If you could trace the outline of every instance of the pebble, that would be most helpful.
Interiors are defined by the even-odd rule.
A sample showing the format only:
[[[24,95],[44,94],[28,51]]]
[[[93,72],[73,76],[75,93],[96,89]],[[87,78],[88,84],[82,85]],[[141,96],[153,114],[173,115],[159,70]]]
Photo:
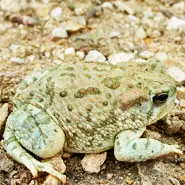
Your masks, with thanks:
[[[20,24],[20,28],[21,26],[23,28],[22,24],[27,25],[33,25],[38,24],[38,22],[35,18],[28,16],[26,16],[18,14],[12,14],[9,18],[11,22],[14,22]]]
[[[141,58],[138,58],[134,60],[135,62],[142,63],[146,62],[147,61]]]
[[[31,180],[31,182],[27,185],[37,185],[37,183],[38,185],[37,180]]]
[[[60,26],[61,27],[70,32],[75,32],[85,28],[86,26],[86,22],[85,18],[80,17],[78,20],[69,20],[61,23]]]
[[[25,58],[13,57],[11,57],[10,61],[14,63],[21,64],[25,63]]]
[[[161,134],[160,134],[157,132],[156,131],[146,130],[144,133],[144,137],[146,138],[150,138],[158,140],[162,139],[161,138]]]
[[[185,108],[185,100],[183,99],[181,99],[180,102],[180,107],[181,107]]]
[[[144,39],[148,36],[147,35],[143,28],[141,26],[138,30],[137,28],[136,35],[136,37],[140,39]]]
[[[185,20],[177,18],[177,17],[174,16],[172,17],[171,18],[168,22],[167,29],[170,30],[174,30],[182,32],[185,32]]]
[[[177,81],[180,83],[184,82],[185,80],[185,72],[184,72],[180,69],[177,67],[171,67],[167,69],[167,73],[171,76]]]
[[[89,51],[87,56],[85,57],[85,61],[90,62],[105,62],[106,59],[104,55],[98,51],[96,50],[92,50],[90,51]]]
[[[30,3],[27,2],[26,4],[25,1],[15,0],[11,1],[13,0],[1,0],[0,3],[0,5],[1,9],[9,12],[20,12],[18,11],[23,10],[29,7]]]
[[[35,59],[35,55],[31,55],[26,58],[31,62],[33,62]]]
[[[173,10],[179,13],[184,13],[185,11],[185,2],[184,1],[180,1],[180,2],[173,4],[172,9],[173,7]]]
[[[46,52],[45,53],[45,57],[49,58],[51,55],[52,54],[48,51]]]
[[[132,24],[139,24],[140,23],[140,19],[135,16],[131,15],[128,15],[127,18],[127,22],[131,23]]]
[[[78,20],[78,23],[82,25],[86,25],[86,21],[84,17],[80,17]]]
[[[14,52],[15,51],[18,49],[19,49],[20,45],[15,44],[11,44],[13,45],[10,45],[9,49]]]
[[[77,55],[80,59],[84,59],[85,54],[83,54],[85,53],[81,51],[77,51],[76,53],[76,57]]]
[[[57,19],[62,15],[62,9],[59,7],[54,8],[50,13],[50,16]]]
[[[55,41],[56,41],[62,38],[67,38],[68,36],[67,31],[64,29],[60,27],[56,28],[52,31],[52,40]]]
[[[114,38],[119,36],[120,34],[120,33],[116,31],[112,31],[109,35],[110,38]]]
[[[75,8],[74,10],[75,14],[79,16],[79,15],[83,15],[85,12],[84,13],[84,8],[78,7],[80,8]]]
[[[2,126],[5,122],[8,115],[8,103],[7,103],[3,104],[3,105],[0,109],[0,130],[1,132],[1,128]]]
[[[180,185],[180,182],[175,178],[171,176],[170,175],[169,180],[175,185]]]
[[[38,16],[45,19],[48,18],[49,18],[49,10],[50,12],[49,6],[48,6],[42,5],[44,6],[40,6],[37,10],[37,16]]]
[[[148,9],[143,12],[144,18],[150,18],[150,19],[154,17],[154,14],[152,10],[150,9]]]
[[[65,52],[65,56],[71,56],[75,55],[75,50],[72,46],[71,48],[66,48],[64,54]]]
[[[135,57],[135,54],[133,53],[127,53],[121,52],[119,53],[114,53],[110,55],[109,54],[108,61],[108,62],[114,65],[115,65],[122,62],[127,62],[131,60]]]
[[[61,64],[61,60],[55,59],[52,61],[56,64]]]
[[[161,36],[161,35],[160,31],[156,30],[153,30],[149,36],[153,38],[157,38]]]
[[[59,179],[51,175],[48,175],[46,179],[42,184],[43,185],[57,185],[61,184]]]
[[[104,162],[105,161],[107,156],[107,152],[102,152],[104,153],[96,154],[86,154],[84,158],[82,159],[81,164],[84,170],[91,173],[98,173],[100,171],[100,167]]]
[[[162,61],[166,61],[168,58],[168,56],[166,52],[158,52],[155,54],[155,58],[161,60]]]
[[[124,11],[128,13],[129,14],[134,15],[132,14],[136,13],[135,9],[133,8],[133,4],[130,2],[129,2],[125,3],[127,2],[123,3],[122,1],[118,0],[114,2],[114,4],[120,11],[124,12]]]
[[[0,35],[5,33],[7,29],[5,26],[6,25],[0,24]]]
[[[109,2],[104,2],[101,6],[102,8],[106,8],[111,10],[112,8],[113,10],[113,5]]]
[[[185,87],[181,86],[183,87],[177,87],[177,98],[179,98],[182,99],[180,98],[185,99]]]
[[[154,56],[154,52],[146,50],[147,51],[145,51],[142,52],[138,55],[144,59],[148,59]]]
[[[134,183],[134,182],[131,178],[127,176],[125,180],[126,183],[130,185]]]
[[[112,179],[113,175],[113,173],[108,173],[107,175],[107,179]]]
[[[63,53],[59,53],[58,56],[58,57],[60,60],[64,60],[65,58],[64,54]]]
[[[73,153],[69,153],[65,152],[62,154],[62,159],[66,158],[70,158],[72,154]]]
[[[89,8],[86,14],[87,19],[89,19],[93,17],[96,17],[101,15],[101,10],[98,8]]]

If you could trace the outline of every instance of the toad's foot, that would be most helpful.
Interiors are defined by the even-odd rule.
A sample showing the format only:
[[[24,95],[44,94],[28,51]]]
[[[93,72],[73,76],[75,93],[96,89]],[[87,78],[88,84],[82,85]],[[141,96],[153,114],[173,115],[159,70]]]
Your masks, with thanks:
[[[179,148],[178,150],[179,145],[170,145],[164,144],[156,140],[152,139],[144,138],[140,138],[143,133],[145,129],[146,128],[142,128],[142,129],[130,131],[126,131],[119,133],[116,137],[115,142],[115,146],[114,150],[115,156],[119,161],[125,161],[134,162],[143,161],[161,156],[167,154],[172,153],[176,153],[181,155],[183,154],[181,150]]]
[[[8,154],[11,156],[20,163],[24,164],[31,172],[34,178],[38,177],[38,171],[43,171],[48,173],[58,178],[62,181],[63,184],[66,184],[66,176],[53,169],[50,164],[44,163],[42,163],[38,161],[29,154],[28,154],[26,150],[22,148],[22,146],[17,142],[15,137],[14,136],[9,139],[12,139],[11,143],[8,143],[10,144],[4,142],[3,144]]]

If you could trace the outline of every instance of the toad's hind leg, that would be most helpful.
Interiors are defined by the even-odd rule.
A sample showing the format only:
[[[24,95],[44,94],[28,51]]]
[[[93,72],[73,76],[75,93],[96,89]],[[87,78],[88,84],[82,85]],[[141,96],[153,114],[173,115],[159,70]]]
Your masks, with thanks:
[[[8,119],[4,135],[4,147],[9,155],[13,157],[17,161],[23,164],[30,170],[34,177],[38,177],[38,171],[45,171],[58,178],[65,184],[66,180],[66,176],[53,169],[50,165],[46,163],[42,163],[38,161],[28,153],[23,147],[24,147],[38,156],[44,158],[52,157],[62,150],[64,142],[65,137],[63,132],[61,128],[52,120],[46,112],[39,112],[33,116],[29,113],[19,110],[21,111],[16,111],[11,114]]]
[[[115,139],[114,152],[116,159],[120,161],[125,161],[134,162],[143,161],[161,156],[166,154],[173,153],[182,154],[182,151],[178,149],[178,145],[170,145],[164,144],[159,141],[150,138],[140,138],[146,128],[140,128],[142,129],[134,130],[129,130],[121,132],[117,135]]]

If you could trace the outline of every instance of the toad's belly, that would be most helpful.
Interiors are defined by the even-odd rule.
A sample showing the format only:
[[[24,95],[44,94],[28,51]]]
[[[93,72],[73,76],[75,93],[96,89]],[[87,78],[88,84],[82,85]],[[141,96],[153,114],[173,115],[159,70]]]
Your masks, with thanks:
[[[113,148],[114,144],[114,141],[116,133],[112,133],[109,135],[96,134],[98,133],[94,134],[96,135],[83,137],[78,137],[74,136],[73,138],[66,138],[66,141],[64,147],[64,151],[66,151],[72,153],[97,153],[105,151],[109,149]]]

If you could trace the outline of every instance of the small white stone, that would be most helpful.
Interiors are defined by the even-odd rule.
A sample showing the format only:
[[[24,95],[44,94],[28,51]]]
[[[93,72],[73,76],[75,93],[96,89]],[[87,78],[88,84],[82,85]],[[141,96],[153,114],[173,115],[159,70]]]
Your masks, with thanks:
[[[4,34],[6,32],[7,28],[4,26],[6,25],[0,24],[0,34]]]
[[[114,38],[119,36],[120,34],[120,33],[116,31],[112,31],[109,35],[110,38]]]
[[[49,58],[51,54],[49,54],[51,53],[47,51],[46,53],[45,51],[45,55],[48,59]]]
[[[0,130],[1,132],[1,128],[2,126],[5,122],[8,115],[8,103],[7,103],[3,104],[3,105],[0,109]]]
[[[167,29],[170,30],[174,30],[182,32],[185,32],[185,20],[177,18],[177,17],[174,16],[172,17],[171,18],[168,22]]]
[[[60,27],[56,28],[52,31],[52,38],[53,40],[63,38],[67,38],[68,36],[67,31],[64,29]]]
[[[107,179],[112,179],[113,175],[113,173],[108,173],[107,175]]]
[[[135,62],[142,63],[146,62],[147,61],[141,58],[138,58],[134,60]]]
[[[150,9],[148,9],[144,11],[143,14],[145,18],[153,18],[154,15],[152,10]]]
[[[83,54],[85,53],[81,51],[77,51],[76,53],[76,57],[77,55],[80,59],[84,59],[85,54]]]
[[[62,14],[62,9],[59,7],[54,8],[51,12],[50,15],[55,18],[60,17]]]
[[[154,56],[154,52],[146,50],[146,51],[141,52],[139,55],[140,56],[145,59],[148,59]]]
[[[56,64],[61,64],[61,60],[55,59],[53,62]]]
[[[51,175],[48,175],[46,179],[42,184],[43,185],[49,185],[47,184],[52,185],[56,185],[60,184],[60,180],[57,178]],[[34,184],[35,184],[35,183],[34,182]]]
[[[162,61],[166,61],[168,58],[168,56],[166,52],[158,52],[155,54],[155,58],[161,60]]]
[[[104,55],[98,51],[96,50],[91,50],[91,52],[90,50],[88,54],[85,58],[85,61],[92,62],[105,62],[106,59]]]
[[[135,16],[131,15],[128,15],[127,18],[127,22],[138,24],[140,23],[140,19]]]
[[[77,19],[79,20],[71,20],[73,19],[66,21],[65,21],[59,24],[59,26],[70,32],[75,32],[79,30],[84,29],[86,26],[86,19],[85,21],[84,17],[80,17],[80,18]]]
[[[59,53],[58,56],[58,57],[60,60],[64,60],[65,58],[64,54],[63,53]]]
[[[175,10],[177,10],[177,11],[182,13],[185,12],[185,2],[183,1],[173,4],[172,8]]]
[[[25,58],[11,57],[10,61],[12,62],[21,64],[25,62]]]
[[[148,36],[147,35],[143,28],[141,26],[140,28],[136,30],[136,37],[138,37],[140,39],[144,39]]]
[[[104,2],[101,6],[102,8],[106,8],[111,9],[113,8],[113,5],[109,2]]]
[[[180,185],[180,183],[178,179],[174,177],[170,176],[169,179],[172,183],[172,184],[176,185]]]
[[[151,32],[150,37],[155,38],[157,38],[161,36],[161,34],[159,30],[155,30]]]
[[[28,60],[31,62],[33,62],[35,58],[35,55],[30,55],[29,57],[28,55]]]
[[[118,0],[114,2],[114,4],[119,10],[124,12],[124,11],[128,13],[129,14],[134,14],[135,12],[134,8],[133,7],[132,2],[127,2],[123,3],[122,1]]]
[[[75,55],[75,49],[72,47],[70,48],[65,49],[65,54],[66,56],[70,56]]]
[[[15,51],[21,46],[19,45],[13,44],[12,45],[11,44],[9,48],[11,51]]]
[[[180,69],[177,67],[170,67],[167,71],[167,73],[171,76],[177,81],[180,83],[184,81],[185,81],[185,72],[184,72]]]
[[[84,9],[82,8],[75,8],[74,10],[77,16],[78,15],[83,15],[84,13]]]
[[[110,55],[109,54],[108,61],[108,62],[114,65],[115,65],[122,62],[127,62],[134,58],[135,56],[135,54],[133,53],[127,53],[121,52],[119,53],[114,53]]]
[[[86,21],[85,17],[81,17],[78,19],[78,23],[82,25],[86,25]]]

